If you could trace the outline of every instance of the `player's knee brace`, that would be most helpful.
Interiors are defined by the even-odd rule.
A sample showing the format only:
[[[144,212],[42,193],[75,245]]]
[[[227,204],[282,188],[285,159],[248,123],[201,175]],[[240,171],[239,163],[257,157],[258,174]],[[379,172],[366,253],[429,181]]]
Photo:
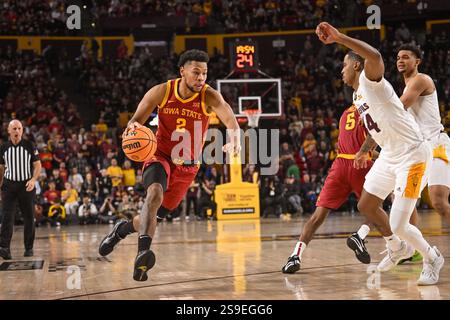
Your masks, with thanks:
[[[403,235],[408,232],[409,226],[409,221],[414,208],[417,201],[416,199],[410,199],[402,197],[396,197],[392,205],[390,216],[390,226],[393,233],[399,235],[399,236]]]

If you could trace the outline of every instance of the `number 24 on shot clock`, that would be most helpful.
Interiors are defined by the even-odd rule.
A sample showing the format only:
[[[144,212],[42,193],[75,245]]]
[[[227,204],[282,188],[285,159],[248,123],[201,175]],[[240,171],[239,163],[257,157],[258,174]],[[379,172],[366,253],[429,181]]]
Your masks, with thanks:
[[[252,41],[241,41],[234,43],[231,49],[232,57],[231,61],[232,63],[232,68],[237,71],[246,72],[256,72],[258,69],[258,55],[256,42]]]

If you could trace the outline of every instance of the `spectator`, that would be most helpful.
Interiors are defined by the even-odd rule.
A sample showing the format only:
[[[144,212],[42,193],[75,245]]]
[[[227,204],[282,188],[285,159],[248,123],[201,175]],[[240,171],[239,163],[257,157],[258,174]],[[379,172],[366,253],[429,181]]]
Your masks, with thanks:
[[[79,193],[81,193],[81,191],[84,180],[81,174],[79,172],[78,174],[78,169],[77,167],[73,167],[71,170],[71,175],[70,175],[68,180],[76,191]]]
[[[199,184],[197,180],[193,180],[190,186],[186,195],[186,211],[185,216],[186,214],[186,219],[189,220],[190,214],[191,204],[192,202],[194,213],[195,215],[198,211],[198,204],[199,188]]]
[[[315,175],[315,176],[319,175],[323,176],[323,170],[325,166],[325,161],[323,157],[323,156],[318,154],[317,150],[313,149],[307,157],[307,165],[310,175]]]
[[[63,141],[59,141],[54,149],[53,154],[54,165],[57,166],[64,162],[66,162],[68,159],[69,158],[67,154],[65,145],[64,145]]]
[[[81,152],[81,145],[78,140],[78,138],[76,134],[73,134],[68,138],[67,142],[67,146],[68,152],[71,156],[76,155],[80,150]]]
[[[112,159],[111,161],[111,165],[107,168],[107,173],[110,178],[111,178],[112,186],[114,188],[116,188],[122,185],[123,173],[122,169],[117,165],[117,161],[116,159]]]
[[[209,177],[207,177],[211,180],[213,180],[215,185],[219,185],[223,183],[222,175],[219,173],[218,172],[216,167],[215,166],[211,166],[210,173]]]
[[[35,226],[38,227],[42,225],[42,224],[46,224],[48,222],[48,218],[47,217],[44,213],[44,210],[43,205],[39,199],[38,199],[35,204]],[[1,210],[1,206],[0,205],[0,208]],[[1,214],[0,217],[1,219]]]
[[[295,179],[296,180],[294,176],[289,176],[285,179],[284,188],[284,193],[285,197],[287,200],[287,208],[286,208],[288,213],[297,213],[301,214],[303,213],[303,209],[301,203],[300,191],[300,187],[298,183],[295,183]]]
[[[302,204],[302,206],[305,212],[310,213],[314,212],[317,199],[316,189],[314,184],[310,182],[310,177],[306,172],[303,176],[303,181],[300,186],[301,192],[301,198],[303,199]]]
[[[337,127],[337,123],[335,122],[333,122],[331,126],[330,136],[332,143],[332,144],[336,143],[339,135],[339,129]]]
[[[66,170],[66,166],[65,162],[61,162],[59,165],[59,171],[60,177],[64,183],[68,181],[69,175],[67,168]]]
[[[49,184],[49,189],[43,193],[43,194],[45,201],[51,205],[55,203],[56,199],[60,199],[61,195],[60,191],[56,190],[56,185],[54,181],[50,181]]]
[[[66,213],[67,213],[66,207],[61,204],[61,199],[57,198],[54,203],[54,204],[50,206],[47,215],[52,226],[59,226],[62,224],[68,224],[67,217]]]
[[[97,207],[93,204],[89,195],[86,193],[83,197],[82,203],[79,207],[78,210],[78,214],[79,224],[82,225],[88,224],[92,224],[97,222],[98,211]]]
[[[52,174],[51,175],[48,179],[48,183],[53,182],[55,185],[55,189],[59,191],[62,191],[64,188],[64,182],[61,178],[59,169],[56,168],[52,170]]]
[[[280,130],[280,134],[279,138],[280,144],[287,143],[290,145],[292,145],[292,140],[291,136],[290,136],[287,128],[286,127],[282,127]]]
[[[76,157],[70,159],[69,162],[69,167],[73,169],[73,168],[77,168],[77,172],[80,173],[84,172],[85,169],[88,164],[87,158],[83,156],[83,154],[80,150],[78,153],[77,151]]]
[[[287,169],[286,176],[288,177],[292,177],[297,181],[301,180],[300,179],[300,169],[297,163],[293,162]]]
[[[122,196],[122,200],[118,206],[117,212],[118,210],[119,217],[129,219],[127,220],[132,220],[138,213],[137,203],[133,202],[135,201],[130,201],[130,198],[128,194],[124,192]]]
[[[273,176],[265,179],[261,189],[261,194],[262,204],[261,208],[263,208],[262,215],[263,218],[267,218],[271,211],[275,216],[280,217],[282,213],[286,213],[286,203],[284,197],[282,184],[279,181],[278,176]]]
[[[62,134],[64,129],[63,125],[61,124],[56,116],[55,116],[50,120],[50,124],[47,129],[49,133]]]
[[[74,188],[73,190],[71,183],[66,181],[65,185],[65,189],[62,191],[61,196],[63,203],[64,201],[64,206],[68,215],[76,215],[76,211],[78,207],[78,201],[79,197],[78,193]]]
[[[313,134],[312,133],[308,133],[306,136],[302,146],[304,153],[305,156],[308,157],[312,150],[316,150],[317,141],[315,139]]]
[[[259,182],[259,174],[257,170],[256,172],[256,168],[254,164],[249,164],[247,165],[246,165],[243,171],[243,181],[246,182],[254,183],[258,184]]]
[[[81,193],[84,197],[85,195],[89,196],[92,200],[96,198],[98,194],[98,185],[97,178],[90,173],[87,173],[81,189]]]
[[[213,196],[215,187],[215,180],[209,180],[205,175],[199,184],[200,190],[200,197],[199,201],[198,210],[196,213],[196,220],[202,220],[206,218],[206,210],[211,209],[214,215],[216,208],[216,204],[213,200]]]
[[[99,197],[101,201],[112,194],[112,183],[110,178],[107,173],[107,169],[102,169],[101,172],[101,176],[98,181],[98,185]]]
[[[281,144],[280,157],[280,162],[284,163],[285,162],[288,160],[293,160],[294,158],[292,149],[290,145],[286,142],[285,142]]]
[[[99,214],[98,218],[100,223],[106,223],[113,224],[119,218],[116,214],[116,210],[113,205],[111,197],[106,197],[104,200],[102,205],[99,210]]]
[[[131,162],[128,160],[126,160],[122,169],[123,177],[123,185],[126,187],[134,187],[134,186],[136,183],[136,174],[135,169],[131,167]]]
[[[395,35],[396,40],[400,42],[401,43],[406,43],[410,42],[411,38],[411,34],[409,29],[407,28],[405,23],[402,22],[400,28],[396,30]]]
[[[47,146],[45,146],[40,153],[39,156],[42,164],[42,168],[46,170],[47,174],[49,175],[52,169],[53,165],[53,154],[49,151]]]

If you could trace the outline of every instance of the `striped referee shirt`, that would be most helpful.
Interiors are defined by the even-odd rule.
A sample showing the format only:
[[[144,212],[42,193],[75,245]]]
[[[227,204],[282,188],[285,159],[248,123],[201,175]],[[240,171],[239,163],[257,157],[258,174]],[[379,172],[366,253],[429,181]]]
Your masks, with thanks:
[[[22,139],[16,146],[10,141],[1,145],[0,148],[0,165],[5,165],[4,178],[11,181],[20,182],[27,181],[31,179],[33,175],[33,162],[40,160],[38,151],[35,147],[32,142]]]

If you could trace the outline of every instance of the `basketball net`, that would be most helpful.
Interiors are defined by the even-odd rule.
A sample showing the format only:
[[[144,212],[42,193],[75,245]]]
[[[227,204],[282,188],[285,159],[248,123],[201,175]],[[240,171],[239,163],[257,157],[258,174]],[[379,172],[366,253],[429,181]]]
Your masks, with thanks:
[[[248,126],[254,128],[258,127],[258,124],[261,113],[261,110],[257,109],[249,109],[241,111],[246,115],[246,116],[248,120]]]

